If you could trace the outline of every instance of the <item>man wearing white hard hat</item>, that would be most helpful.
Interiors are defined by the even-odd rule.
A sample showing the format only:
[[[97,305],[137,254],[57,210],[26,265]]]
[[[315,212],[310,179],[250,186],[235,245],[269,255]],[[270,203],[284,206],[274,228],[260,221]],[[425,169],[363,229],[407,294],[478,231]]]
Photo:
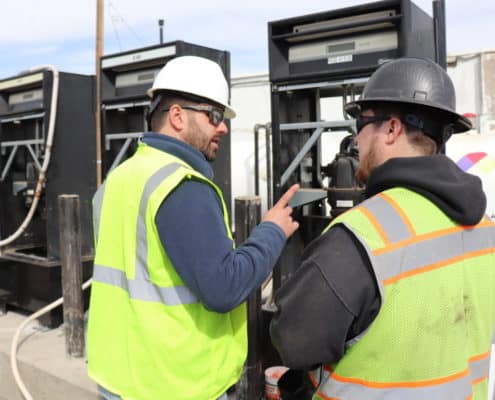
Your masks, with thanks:
[[[270,274],[286,242],[298,227],[287,204],[298,188],[295,184],[264,217],[262,222],[243,245],[234,250],[225,203],[221,191],[213,182],[213,172],[209,162],[215,159],[223,136],[229,133],[224,119],[234,118],[236,113],[229,104],[229,86],[218,64],[205,58],[186,56],[170,60],[158,74],[151,89],[150,123],[152,132],[145,133],[135,154],[112,172],[94,197],[94,209],[96,249],[88,328],[88,373],[96,381],[103,399],[146,400],[227,399],[226,391],[239,380],[247,351],[245,300]]]

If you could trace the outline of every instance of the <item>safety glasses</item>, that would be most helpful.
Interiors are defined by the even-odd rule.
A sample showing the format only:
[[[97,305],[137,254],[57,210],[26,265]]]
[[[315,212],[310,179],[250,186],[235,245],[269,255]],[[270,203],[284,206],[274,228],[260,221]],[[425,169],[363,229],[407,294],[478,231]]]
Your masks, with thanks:
[[[209,120],[215,127],[219,125],[224,121],[224,111],[216,107],[208,105],[195,105],[197,106],[189,105],[180,105],[181,108],[194,111],[201,112],[205,112],[208,116]],[[161,110],[164,112],[168,112],[170,110],[170,106]]]
[[[367,124],[374,123],[383,122],[388,120],[392,117],[388,116],[366,116],[360,115],[356,117],[356,133],[359,133]]]

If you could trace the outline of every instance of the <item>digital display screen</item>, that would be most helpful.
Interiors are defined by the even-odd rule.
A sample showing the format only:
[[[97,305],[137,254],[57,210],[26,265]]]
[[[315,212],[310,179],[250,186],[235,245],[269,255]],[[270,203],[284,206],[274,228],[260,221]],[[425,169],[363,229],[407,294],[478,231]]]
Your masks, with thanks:
[[[144,80],[148,81],[149,80],[153,80],[155,75],[154,72],[150,72],[152,73],[149,73],[138,75],[138,81],[142,81]]]
[[[352,42],[340,43],[341,44],[328,45],[327,48],[327,53],[331,53],[345,51],[354,50],[355,48],[355,43],[353,40]]]

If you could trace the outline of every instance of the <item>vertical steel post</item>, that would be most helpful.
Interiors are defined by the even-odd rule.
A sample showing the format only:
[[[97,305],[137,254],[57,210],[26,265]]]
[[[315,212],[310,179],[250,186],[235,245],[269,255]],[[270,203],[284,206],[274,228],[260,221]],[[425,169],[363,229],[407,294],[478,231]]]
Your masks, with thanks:
[[[435,49],[436,61],[439,65],[445,69],[447,69],[447,62],[446,39],[446,26],[445,5],[444,0],[433,0],[433,11],[434,31]]]
[[[261,312],[261,289],[258,289],[248,297],[247,306],[248,330],[248,354],[246,363],[238,390],[239,400],[258,400],[262,398],[263,390],[263,376],[261,352],[262,313]],[[238,246],[245,242],[251,232],[261,220],[261,198],[258,196],[243,196],[235,198],[235,225],[236,243]]]
[[[273,206],[272,191],[272,169],[271,148],[272,126],[269,121],[266,125],[266,134],[265,138],[266,152],[266,165],[267,187],[267,210]]]
[[[96,65],[95,70],[95,115],[96,150],[96,162],[97,188],[102,184],[102,161],[101,138],[102,133],[101,130],[102,127],[101,122],[101,64],[100,60],[102,56],[104,49],[104,0],[97,0],[96,3],[97,10],[96,17],[96,35],[95,58]]]
[[[159,43],[162,44],[163,44],[163,31],[164,21],[163,19],[159,19],[158,21],[159,27]]]
[[[81,244],[80,221],[80,203],[78,195],[72,195],[64,194],[58,196],[59,221],[60,254],[61,262],[62,290],[64,302],[63,309],[64,322],[66,341],[66,354],[70,357],[83,357],[84,353],[84,315],[83,306],[82,283]]]
[[[260,195],[259,182],[259,131],[262,127],[262,125],[258,124],[257,123],[254,127],[254,171],[255,191],[255,195]]]

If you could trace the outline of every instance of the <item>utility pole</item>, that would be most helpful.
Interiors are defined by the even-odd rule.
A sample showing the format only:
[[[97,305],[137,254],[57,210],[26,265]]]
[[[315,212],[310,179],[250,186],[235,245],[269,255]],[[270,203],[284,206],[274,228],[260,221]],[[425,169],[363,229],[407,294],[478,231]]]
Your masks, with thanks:
[[[95,90],[96,98],[95,103],[96,141],[96,161],[97,183],[98,188],[102,182],[102,162],[101,139],[101,115],[100,111],[101,105],[101,89],[100,91],[101,83],[101,71],[100,62],[103,52],[104,21],[103,17],[104,15],[104,0],[96,0],[96,55],[95,60],[96,64],[95,73]]]

